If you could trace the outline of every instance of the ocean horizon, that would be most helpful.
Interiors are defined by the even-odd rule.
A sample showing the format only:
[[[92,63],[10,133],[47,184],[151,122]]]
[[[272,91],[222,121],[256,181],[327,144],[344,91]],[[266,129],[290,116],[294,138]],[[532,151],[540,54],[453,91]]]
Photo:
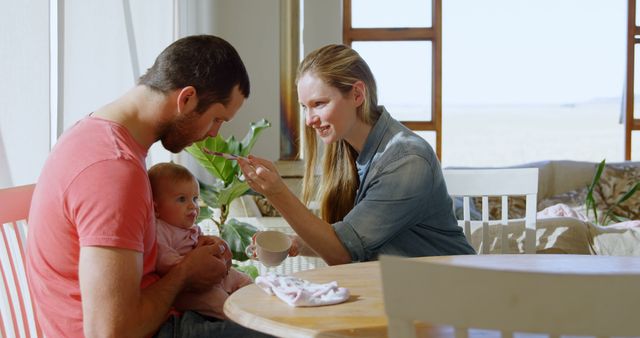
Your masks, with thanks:
[[[620,123],[621,106],[619,98],[607,98],[572,104],[519,104],[443,105],[442,122],[442,167],[453,166],[477,167],[496,166],[507,166],[546,160],[570,160],[598,162],[605,159],[609,162],[619,162],[624,160],[624,125]],[[632,149],[632,159],[640,160],[640,135],[636,132]],[[435,147],[434,133],[420,132]]]

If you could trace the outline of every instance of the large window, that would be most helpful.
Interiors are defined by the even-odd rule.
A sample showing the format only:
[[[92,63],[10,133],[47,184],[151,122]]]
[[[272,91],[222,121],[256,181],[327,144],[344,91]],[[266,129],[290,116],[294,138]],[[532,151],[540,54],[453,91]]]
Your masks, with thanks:
[[[385,106],[391,115],[429,140],[439,157],[441,153],[441,59],[440,0],[429,1],[419,0],[399,0],[391,2],[382,0],[344,0],[343,35],[344,43],[349,44],[366,60],[373,72],[378,85],[379,103]]]
[[[537,1],[487,0],[447,0],[442,3],[442,74],[425,72],[436,59],[429,57],[429,48],[435,48],[437,44],[414,39],[406,43],[412,46],[412,51],[399,42],[387,42],[382,30],[370,30],[366,42],[358,42],[362,35],[355,34],[351,42],[370,63],[381,88],[381,102],[389,107],[395,117],[404,121],[418,115],[427,120],[437,118],[435,110],[425,111],[424,107],[438,107],[428,98],[442,101],[442,128],[435,131],[442,134],[441,158],[444,166],[503,166],[543,160],[564,159],[591,161],[621,161],[625,159],[625,133],[623,96],[625,77],[627,2],[636,0],[541,0]],[[422,17],[434,18],[433,9],[439,7],[431,1],[423,0],[389,3],[384,15],[375,15],[373,1],[345,0],[345,16],[350,15],[354,27],[358,17],[370,19],[384,17],[407,18],[406,22],[385,22],[376,27],[422,26],[424,21],[416,20],[416,12],[421,11]],[[435,91],[429,86],[442,81],[441,99],[437,96],[423,95],[421,102],[415,92]],[[634,159],[638,158],[639,145],[634,148]],[[434,21],[426,25],[435,27],[439,24]]]

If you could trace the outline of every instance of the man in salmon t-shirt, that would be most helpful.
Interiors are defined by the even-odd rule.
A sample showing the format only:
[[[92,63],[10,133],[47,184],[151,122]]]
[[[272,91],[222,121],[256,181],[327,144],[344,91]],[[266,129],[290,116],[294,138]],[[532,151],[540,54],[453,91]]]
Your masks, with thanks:
[[[183,261],[161,278],[155,274],[156,250],[156,232],[151,191],[146,171],[145,158],[151,145],[159,140],[168,151],[178,152],[196,141],[216,135],[222,123],[232,119],[250,93],[249,79],[244,65],[236,51],[228,42],[215,36],[189,36],[174,42],[159,55],[154,64],[139,80],[137,85],[115,101],[98,109],[65,132],[49,155],[37,183],[30,212],[27,251],[27,276],[41,326],[47,337],[77,337],[90,336],[141,337],[176,332],[182,336],[260,336],[232,322],[212,321],[188,312],[179,317],[168,315],[176,294],[184,290],[201,290],[221,281],[228,272],[226,262],[231,256],[222,239],[206,236],[206,245],[194,249]]]

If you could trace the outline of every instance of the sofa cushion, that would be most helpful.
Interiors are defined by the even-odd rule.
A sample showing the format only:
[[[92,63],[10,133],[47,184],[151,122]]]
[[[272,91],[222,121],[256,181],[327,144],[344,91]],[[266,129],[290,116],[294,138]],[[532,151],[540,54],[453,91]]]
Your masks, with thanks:
[[[595,189],[595,198],[599,209],[606,210],[612,207],[614,213],[625,218],[633,220],[640,220],[640,191],[638,191],[627,200],[619,205],[615,206],[616,202],[621,198],[636,184],[640,181],[640,167],[630,166],[615,167],[607,166],[603,172],[600,180]]]
[[[569,191],[549,197],[539,202],[537,208],[539,210],[543,210],[549,207],[560,204],[568,205],[572,208],[585,214],[584,205],[587,193],[587,186],[574,190]]]
[[[600,221],[606,211],[610,208],[635,184],[640,181],[640,166],[630,165],[625,166],[622,163],[614,165],[607,165],[603,171],[600,180],[594,189],[594,197],[598,211],[598,217]],[[559,204],[565,204],[571,207],[575,210],[588,216],[590,221],[594,222],[594,215],[590,209],[588,214],[585,206],[585,202],[588,190],[586,186],[549,197],[541,201],[538,205],[538,210],[542,210],[548,207]],[[640,219],[640,191],[635,193],[632,197],[613,210],[615,214],[628,219]]]
[[[640,256],[640,221],[632,221],[606,227],[599,226],[573,217],[543,217],[536,220],[536,254],[582,254],[632,256]],[[490,253],[498,253],[515,254],[524,252],[524,225],[522,220],[510,221],[506,227],[499,224],[494,223],[489,226]],[[482,229],[479,222],[472,222],[472,229],[471,244],[478,251],[482,244]],[[503,228],[507,233],[506,251],[502,253],[501,233]]]
[[[548,207],[559,204],[565,204],[586,215],[585,203],[588,187],[591,183],[595,174],[596,163],[590,162],[562,161],[546,161],[527,164],[518,167],[539,167],[539,185],[537,210],[543,210]],[[620,162],[607,164],[599,182],[595,189],[595,196],[599,218],[640,179],[640,162]],[[630,219],[640,219],[640,191],[614,210],[617,215]],[[509,219],[524,217],[525,196],[521,196],[509,197]],[[489,204],[490,220],[498,220],[501,216],[501,203],[499,197],[489,197]],[[477,210],[482,210],[481,199],[476,197],[473,204]],[[593,222],[593,213],[589,213],[589,219]],[[552,195],[547,194],[560,191]],[[562,190],[570,187],[570,190]]]
[[[536,253],[561,254],[596,254],[597,252],[593,246],[593,240],[594,234],[588,223],[569,217],[555,217],[551,218],[536,219]],[[520,220],[509,221],[507,226],[503,228],[501,224],[491,224],[489,227],[490,253],[503,253],[507,254],[520,253],[524,253],[524,222]],[[472,229],[471,244],[478,251],[482,244],[482,229],[479,222],[472,222]],[[502,252],[501,234],[503,230],[507,232],[506,251]]]

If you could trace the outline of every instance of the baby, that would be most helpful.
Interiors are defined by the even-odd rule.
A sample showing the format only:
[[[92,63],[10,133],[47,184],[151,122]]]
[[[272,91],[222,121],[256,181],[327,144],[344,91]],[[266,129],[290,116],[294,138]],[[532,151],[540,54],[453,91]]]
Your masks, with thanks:
[[[199,244],[199,237],[202,233],[201,229],[195,222],[199,213],[198,199],[199,195],[199,185],[194,176],[183,166],[172,163],[160,163],[151,167],[148,172],[152,190],[156,220],[157,232],[158,255],[156,268],[159,274],[163,275],[173,266],[180,262],[187,253]],[[232,268],[230,268],[228,274],[220,284],[212,286],[208,291],[196,293],[183,292],[175,299],[174,306],[181,311],[190,310],[199,312],[204,315],[221,319],[227,319],[223,312],[223,304],[227,297],[233,292],[242,287],[252,283],[251,278],[245,274]],[[227,247],[228,257],[228,266],[230,267],[231,261],[230,252]]]

